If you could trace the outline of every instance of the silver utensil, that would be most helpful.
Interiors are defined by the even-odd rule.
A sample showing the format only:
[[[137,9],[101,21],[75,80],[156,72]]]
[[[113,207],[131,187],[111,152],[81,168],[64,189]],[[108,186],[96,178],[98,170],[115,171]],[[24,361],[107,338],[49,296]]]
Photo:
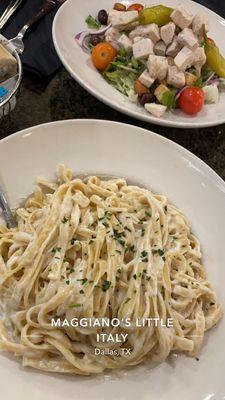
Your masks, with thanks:
[[[20,6],[24,1],[25,0],[12,0],[9,4],[5,11],[3,13],[0,18],[0,31],[8,21],[10,18],[14,13]]]
[[[8,227],[9,228],[13,228],[17,226],[16,222],[14,218],[10,208],[5,194],[2,187],[0,185],[0,207],[2,210],[3,216],[5,220]]]
[[[9,40],[9,44],[10,42],[16,49],[20,54],[23,53],[24,49],[24,45],[23,40],[24,36],[29,28],[40,19],[47,14],[59,4],[54,0],[45,0],[44,2],[35,15],[32,17],[30,19],[22,28],[16,37]]]

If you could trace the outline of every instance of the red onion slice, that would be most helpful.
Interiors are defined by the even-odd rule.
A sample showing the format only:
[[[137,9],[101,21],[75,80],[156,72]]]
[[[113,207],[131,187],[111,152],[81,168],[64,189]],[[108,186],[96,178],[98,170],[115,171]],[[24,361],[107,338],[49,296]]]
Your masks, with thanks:
[[[184,86],[184,87],[178,90],[175,96],[175,100],[178,100],[183,91],[189,86]]]
[[[93,35],[100,36],[104,34],[112,25],[110,24],[98,30],[88,30],[80,32],[77,35],[76,33],[75,39],[76,41],[83,50],[88,51],[86,50],[91,51],[86,43],[87,39],[91,37]]]

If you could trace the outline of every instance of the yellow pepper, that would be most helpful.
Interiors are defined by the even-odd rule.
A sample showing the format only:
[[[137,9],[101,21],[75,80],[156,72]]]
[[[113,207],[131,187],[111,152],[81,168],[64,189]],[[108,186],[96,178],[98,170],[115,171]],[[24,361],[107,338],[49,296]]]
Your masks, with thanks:
[[[157,5],[159,6],[154,6],[147,8],[145,8],[139,12],[139,20],[140,24],[145,25],[153,23],[155,23],[159,26],[162,26],[170,22],[170,16],[173,11],[173,9],[165,6],[163,5]]]
[[[207,64],[219,77],[225,78],[225,58],[222,56],[218,47],[213,41],[208,38],[205,32],[204,33],[205,41],[205,45],[204,47],[206,56]]]

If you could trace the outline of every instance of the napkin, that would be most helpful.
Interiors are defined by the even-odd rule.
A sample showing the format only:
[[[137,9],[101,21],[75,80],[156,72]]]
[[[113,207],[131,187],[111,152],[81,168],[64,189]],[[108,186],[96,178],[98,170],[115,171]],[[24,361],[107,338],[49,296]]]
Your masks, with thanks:
[[[52,38],[52,25],[54,17],[60,5],[30,28],[24,38],[25,50],[21,57],[24,69],[48,80],[58,69],[62,65],[56,53]],[[23,26],[35,13],[43,3],[43,0],[26,0],[24,4],[20,7],[8,23],[2,30],[1,33],[7,38],[11,38],[15,36]],[[0,0],[0,14],[4,11],[10,0]]]

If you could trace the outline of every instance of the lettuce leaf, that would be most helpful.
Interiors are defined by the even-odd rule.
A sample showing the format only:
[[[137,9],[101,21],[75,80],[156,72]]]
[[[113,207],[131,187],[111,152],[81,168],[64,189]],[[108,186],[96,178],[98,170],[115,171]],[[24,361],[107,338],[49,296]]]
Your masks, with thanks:
[[[85,21],[89,29],[98,29],[102,26],[101,25],[95,18],[90,15],[86,18],[86,20]]]
[[[124,49],[120,49],[117,54],[116,58],[110,64],[108,68],[103,72],[103,76],[108,82],[110,84],[126,96],[130,96],[130,94],[134,89],[134,83],[138,78],[145,68],[144,64],[138,60],[134,59],[134,57]]]

